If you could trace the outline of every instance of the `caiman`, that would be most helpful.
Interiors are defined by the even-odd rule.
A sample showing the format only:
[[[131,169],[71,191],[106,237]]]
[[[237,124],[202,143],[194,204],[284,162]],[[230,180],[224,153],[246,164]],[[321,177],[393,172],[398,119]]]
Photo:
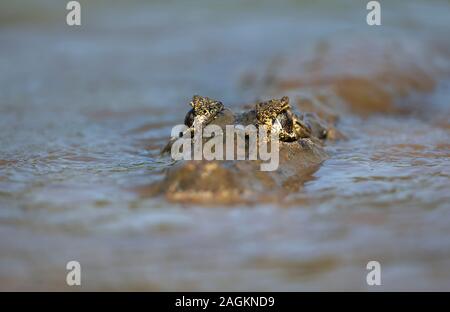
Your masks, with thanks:
[[[169,201],[186,203],[219,204],[251,203],[265,201],[281,200],[288,194],[299,190],[328,156],[323,147],[327,136],[327,129],[324,122],[313,114],[307,114],[295,113],[291,107],[287,96],[280,98],[258,103],[248,110],[240,113],[235,113],[226,107],[219,101],[206,97],[195,95],[190,103],[191,107],[184,120],[185,130],[183,135],[187,134],[189,139],[195,141],[194,129],[199,126],[216,125],[225,131],[226,125],[240,125],[244,126],[253,125],[257,128],[265,129],[268,134],[277,136],[279,140],[279,160],[278,169],[271,171],[261,171],[261,159],[253,160],[248,159],[242,160],[179,160],[167,170],[163,180],[154,185],[157,194],[164,194]],[[161,152],[164,157],[171,157],[171,149],[177,138],[173,136]],[[207,142],[209,138],[202,138],[202,142]],[[247,139],[245,148],[249,148]],[[227,144],[224,138],[222,144]]]

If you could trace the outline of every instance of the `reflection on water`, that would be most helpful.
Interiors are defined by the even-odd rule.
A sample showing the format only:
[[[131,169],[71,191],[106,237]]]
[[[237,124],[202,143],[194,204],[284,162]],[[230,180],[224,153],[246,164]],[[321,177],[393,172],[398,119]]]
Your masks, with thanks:
[[[366,290],[365,267],[369,260],[381,261],[383,290],[450,289],[450,216],[449,212],[450,160],[450,49],[448,38],[450,8],[448,2],[430,1],[383,5],[383,26],[375,29],[365,25],[365,9],[357,2],[342,1],[342,6],[332,8],[326,1],[315,4],[255,2],[251,5],[198,3],[191,7],[181,3],[171,6],[160,3],[149,6],[139,1],[110,5],[81,3],[87,14],[79,31],[61,25],[52,1],[44,1],[31,12],[10,3],[11,18],[2,20],[0,32],[0,247],[0,279],[2,289],[65,289],[65,263],[74,259],[81,262],[83,289],[209,290]],[[181,122],[191,95],[198,93],[218,98],[235,109],[258,99],[285,94],[299,101],[299,110],[314,111],[328,120],[338,120],[338,128],[348,139],[326,143],[330,157],[298,192],[290,194],[283,203],[227,207],[210,207],[170,203],[163,197],[149,198],[136,191],[160,179],[171,162],[158,156],[174,124]]]

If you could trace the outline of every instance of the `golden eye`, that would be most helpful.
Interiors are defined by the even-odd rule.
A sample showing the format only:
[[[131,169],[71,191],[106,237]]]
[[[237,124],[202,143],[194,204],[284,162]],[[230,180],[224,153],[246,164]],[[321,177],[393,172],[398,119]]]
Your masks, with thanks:
[[[291,132],[293,128],[293,119],[291,113],[288,111],[278,114],[273,123],[273,124],[278,123],[279,127],[287,132]]]

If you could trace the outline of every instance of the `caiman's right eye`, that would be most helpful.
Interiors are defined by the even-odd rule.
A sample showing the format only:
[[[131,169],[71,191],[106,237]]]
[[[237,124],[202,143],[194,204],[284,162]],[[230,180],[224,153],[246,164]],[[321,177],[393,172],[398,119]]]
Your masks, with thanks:
[[[194,109],[191,109],[186,115],[184,120],[184,124],[189,127],[192,127],[194,120]]]
[[[287,132],[291,132],[293,128],[293,117],[291,112],[289,111],[285,111],[277,116],[277,117],[274,121],[274,123],[277,123],[279,127],[283,129]]]

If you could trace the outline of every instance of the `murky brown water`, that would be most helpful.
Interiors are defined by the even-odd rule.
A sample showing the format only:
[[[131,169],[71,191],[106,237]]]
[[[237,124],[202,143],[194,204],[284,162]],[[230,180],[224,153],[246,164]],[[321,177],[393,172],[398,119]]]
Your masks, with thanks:
[[[67,260],[78,260],[82,267],[82,289],[90,290],[372,290],[366,283],[366,262],[377,259],[382,265],[382,290],[450,290],[450,43],[448,39],[450,6],[446,1],[416,1],[383,3],[383,27],[368,27],[365,22],[365,3],[342,1],[333,5],[323,0],[313,4],[290,2],[279,4],[257,1],[246,4],[200,1],[194,5],[134,2],[123,4],[98,1],[95,5],[82,2],[83,26],[75,29],[64,26],[64,7],[55,1],[41,1],[25,6],[20,1],[1,5],[0,24],[0,290],[73,290],[65,285]],[[262,98],[287,94],[298,102],[298,109],[314,111],[336,123],[347,139],[326,143],[330,156],[305,184],[282,203],[215,207],[171,203],[163,197],[147,198],[142,190],[161,177],[171,162],[156,155],[168,138],[172,126],[182,121],[191,95],[198,93],[218,98],[233,109]]]

